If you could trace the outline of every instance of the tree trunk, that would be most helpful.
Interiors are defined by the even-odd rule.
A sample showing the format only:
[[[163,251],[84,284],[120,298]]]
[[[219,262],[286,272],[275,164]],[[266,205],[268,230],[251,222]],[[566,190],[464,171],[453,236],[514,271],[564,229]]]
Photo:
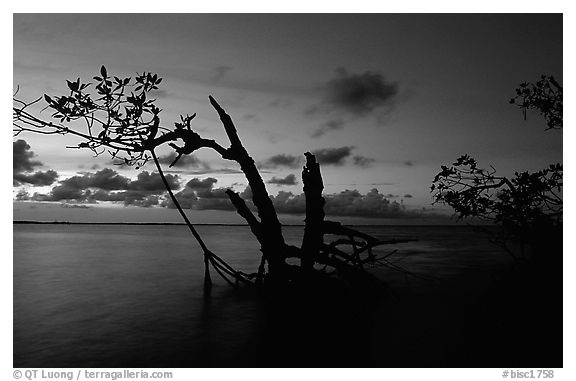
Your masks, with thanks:
[[[212,105],[218,113],[231,144],[228,150],[227,156],[239,163],[242,171],[247,179],[253,195],[252,200],[258,211],[258,215],[260,219],[261,233],[262,240],[261,245],[263,254],[269,265],[269,277],[279,279],[283,278],[286,267],[285,259],[286,255],[286,245],[282,233],[281,225],[278,219],[275,209],[266,189],[264,182],[261,177],[253,159],[248,153],[242,144],[239,138],[235,127],[231,118],[220,106],[211,95],[209,98]]]
[[[324,210],[325,199],[322,197],[323,183],[319,165],[316,161],[315,156],[308,152],[305,153],[306,159],[306,164],[302,172],[303,188],[306,200],[306,209],[305,228],[302,245],[302,252],[301,265],[302,269],[305,273],[309,273],[313,268],[314,263],[318,255],[323,242],[323,230],[322,226],[325,215]]]

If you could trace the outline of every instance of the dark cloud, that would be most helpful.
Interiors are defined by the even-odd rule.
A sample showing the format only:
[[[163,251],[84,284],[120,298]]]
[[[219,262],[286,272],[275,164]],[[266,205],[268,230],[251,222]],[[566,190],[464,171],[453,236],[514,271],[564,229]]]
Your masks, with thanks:
[[[318,163],[325,165],[331,165],[340,166],[344,164],[347,157],[350,156],[353,147],[349,146],[346,146],[338,148],[326,148],[313,151],[312,152],[316,157]]]
[[[353,157],[353,161],[354,165],[361,167],[370,167],[375,161],[375,159],[367,157],[360,155],[356,155]]]
[[[91,188],[97,188],[105,190],[122,190],[127,189],[130,179],[119,174],[115,171],[109,168],[105,168],[94,173],[84,173],[80,176],[73,176],[60,182],[60,185],[72,189],[81,190]]]
[[[35,167],[42,166],[42,162],[31,160],[36,155],[30,150],[31,146],[27,144],[25,140],[20,139],[13,143],[13,169],[14,173],[29,172],[33,171]]]
[[[406,166],[412,166],[415,164],[411,161],[405,161],[403,164]]]
[[[179,160],[174,164],[173,168],[202,168],[205,170],[209,170],[210,168],[209,164],[201,160],[196,156],[192,154],[181,156]],[[177,157],[176,153],[172,152],[166,155],[158,157],[158,161],[162,164],[171,165]]]
[[[412,198],[414,197],[410,194],[406,194],[402,197],[407,198]]]
[[[165,191],[165,187],[160,175],[156,172],[151,173],[144,171],[138,174],[137,180],[130,182],[127,189],[132,190],[148,191],[161,192]],[[169,186],[173,190],[178,190],[180,187],[180,179],[178,175],[167,174],[165,176]]]
[[[312,151],[320,165],[326,165],[341,166],[346,164],[346,159],[351,156],[352,150],[355,148],[352,146],[342,146],[344,147],[316,149]],[[258,168],[278,168],[282,167],[289,168],[297,168],[304,165],[304,157],[299,157],[287,154],[278,154],[258,163]],[[353,164],[359,166],[366,167],[376,160],[364,156],[356,155],[353,159]]]
[[[324,123],[310,135],[314,138],[322,136],[328,132],[334,130],[342,129],[343,128],[345,123],[342,119],[334,119],[328,121]]]
[[[352,216],[375,217],[405,217],[410,214],[403,206],[395,201],[390,201],[375,188],[363,195],[356,190],[346,190],[339,193],[326,197],[326,205],[325,210],[327,215],[341,215]]]
[[[334,109],[343,111],[356,116],[363,116],[372,113],[375,109],[388,110],[392,106],[398,92],[398,87],[397,83],[388,81],[382,74],[368,71],[360,74],[353,74],[342,68],[336,69],[336,77],[327,82],[323,87],[324,95],[323,101],[325,105]]]
[[[303,157],[299,157],[291,155],[285,154],[278,154],[273,156],[262,162],[258,163],[258,166],[262,168],[274,168],[283,167],[292,168],[296,168],[300,167],[303,163]]]
[[[183,209],[193,209],[198,199],[196,193],[197,192],[190,188],[186,187],[183,190],[175,194],[176,198]],[[170,198],[166,198],[160,205],[169,208],[174,209],[176,208],[174,204]]]
[[[294,174],[289,174],[284,178],[272,177],[267,183],[271,184],[280,185],[295,185],[298,183]]]
[[[40,171],[33,172],[35,168],[43,165],[40,161],[32,160],[35,155],[30,149],[30,145],[24,140],[20,139],[13,143],[13,185],[17,186],[24,184],[29,184],[33,186],[45,186],[53,184],[58,177],[58,173],[52,169],[44,172]]]
[[[370,116],[376,119],[376,124],[381,125],[385,124],[388,116],[394,108],[399,91],[397,83],[389,81],[380,73],[368,71],[361,73],[349,73],[345,68],[338,68],[335,72],[335,76],[318,88],[321,99],[318,103],[311,105],[304,110],[304,114],[308,116],[324,116],[329,115],[338,117],[335,121],[339,120],[343,123],[334,122],[320,126],[311,136],[316,137],[321,136],[331,130],[344,127],[344,121],[349,121],[357,118]]]
[[[186,185],[186,187],[194,190],[201,189],[212,189],[214,185],[217,181],[217,179],[209,177],[202,180],[198,178],[194,178],[189,181]]]
[[[287,214],[304,214],[306,209],[305,198],[304,194],[295,195],[291,192],[283,191],[279,191],[276,196],[271,196],[271,199],[277,212]]]
[[[80,189],[79,189],[65,185],[59,185],[52,188],[49,194],[34,193],[31,199],[35,201],[51,201],[74,200],[80,202],[86,201],[86,193]]]
[[[192,178],[186,185],[184,189],[176,194],[178,201],[182,207],[186,209],[203,210],[235,210],[231,202],[225,192],[229,188],[214,188],[214,186],[217,182],[217,180],[213,178],[200,179],[198,178]],[[171,200],[167,199],[160,205],[170,208],[175,208],[175,207]]]
[[[14,173],[13,178],[14,184],[19,185],[25,183],[30,184],[34,186],[46,186],[50,185],[54,183],[58,177],[58,173],[53,170],[49,170],[45,172],[38,171],[30,175],[22,173]]]

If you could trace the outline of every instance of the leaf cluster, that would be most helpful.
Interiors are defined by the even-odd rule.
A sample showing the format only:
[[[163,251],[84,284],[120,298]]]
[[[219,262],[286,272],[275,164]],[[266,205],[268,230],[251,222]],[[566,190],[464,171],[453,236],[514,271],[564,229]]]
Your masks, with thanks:
[[[548,76],[542,75],[540,79],[535,83],[522,82],[516,90],[516,96],[511,98],[509,102],[518,106],[523,112],[524,118],[526,120],[527,110],[536,110],[544,117],[547,125],[547,129],[559,129],[563,127],[563,87],[555,80],[553,76]]]
[[[159,114],[162,110],[155,105],[156,100],[150,97],[152,91],[158,90],[162,80],[156,73],[144,72],[133,77],[110,76],[105,66],[102,66],[98,75],[94,76],[92,82],[82,82],[80,78],[66,81],[69,93],[61,95],[44,95],[43,99],[46,103],[46,108],[52,111],[51,117],[55,121],[45,121],[29,113],[26,108],[40,100],[29,103],[15,99],[14,116],[14,131],[16,135],[24,131],[28,131],[49,134],[72,134],[84,139],[74,148],[88,148],[98,156],[107,150],[113,157],[123,160],[123,164],[141,166],[151,158],[145,151],[153,148],[152,144],[159,131],[170,132],[170,129],[160,126]],[[190,128],[190,116],[182,117]]]

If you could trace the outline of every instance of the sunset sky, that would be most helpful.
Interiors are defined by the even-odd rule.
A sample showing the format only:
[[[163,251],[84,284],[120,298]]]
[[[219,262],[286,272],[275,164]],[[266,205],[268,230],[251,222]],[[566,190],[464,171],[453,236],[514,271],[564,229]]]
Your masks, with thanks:
[[[170,126],[183,114],[198,114],[192,126],[204,137],[229,145],[219,119],[207,100],[212,94],[234,119],[244,145],[257,162],[280,211],[292,216],[300,210],[302,153],[314,151],[322,164],[325,190],[334,214],[353,219],[369,217],[373,220],[422,218],[443,210],[431,205],[430,183],[442,164],[451,164],[460,154],[469,153],[484,167],[492,165],[505,176],[521,170],[536,170],[562,160],[562,131],[546,131],[542,117],[529,113],[525,122],[520,109],[508,103],[521,81],[536,82],[542,74],[552,75],[562,84],[562,15],[526,15],[308,14],[133,14],[114,15],[100,14],[18,14],[14,15],[13,88],[21,99],[32,100],[44,94],[59,95],[67,93],[66,80],[82,79],[89,82],[104,64],[111,74],[124,77],[150,70],[164,79],[155,95],[164,125]],[[66,145],[77,145],[80,141],[72,137],[22,134],[14,138],[14,220],[127,221],[179,221],[175,212],[163,206],[161,190],[155,188],[153,164],[139,170],[112,165],[109,156],[93,157],[90,151],[66,149]],[[237,166],[205,148],[171,171],[175,186],[197,222],[240,222],[219,192],[228,186],[242,193],[248,184]],[[289,222],[302,221],[302,217],[285,217]],[[404,207],[399,213],[393,206],[396,202]],[[100,199],[86,196],[101,193]],[[49,119],[49,111],[39,114]],[[169,155],[169,148],[159,154]]]

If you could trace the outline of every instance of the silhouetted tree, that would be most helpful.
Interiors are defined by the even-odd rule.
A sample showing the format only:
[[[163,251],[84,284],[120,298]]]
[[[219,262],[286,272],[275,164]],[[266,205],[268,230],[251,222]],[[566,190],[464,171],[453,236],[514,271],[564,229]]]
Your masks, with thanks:
[[[209,101],[218,114],[230,142],[229,147],[224,147],[213,140],[204,138],[191,128],[195,115],[182,115],[172,128],[161,124],[161,110],[150,97],[150,92],[158,89],[162,79],[156,74],[148,72],[124,78],[109,75],[106,68],[102,65],[99,75],[93,77],[95,82],[67,81],[69,94],[57,96],[46,95],[31,102],[14,98],[13,115],[14,135],[26,132],[53,135],[73,135],[83,140],[75,148],[91,150],[96,156],[108,152],[111,156],[137,168],[153,160],[171,199],[202,249],[204,255],[206,288],[210,286],[210,266],[232,286],[238,283],[283,285],[313,277],[334,275],[351,283],[374,278],[364,270],[364,265],[381,265],[403,270],[387,261],[386,257],[377,258],[372,251],[375,246],[403,242],[407,240],[381,241],[335,222],[325,221],[322,179],[319,166],[312,154],[306,153],[306,164],[303,170],[303,180],[306,203],[305,232],[301,248],[286,244],[282,232],[282,226],[253,159],[243,146],[232,119],[212,96]],[[245,219],[261,247],[262,259],[257,272],[249,274],[235,270],[220,257],[209,250],[183,210],[168,183],[155,152],[156,148],[166,143],[177,155],[170,166],[175,165],[181,157],[202,148],[214,149],[223,159],[237,162],[249,183],[258,217],[254,215],[240,195],[229,189],[226,193],[239,214]],[[52,120],[45,120],[29,111],[31,106],[43,101],[52,112]],[[328,243],[324,241],[325,233],[345,237]],[[301,266],[288,265],[287,258],[301,259]],[[346,252],[345,246],[352,248]]]
[[[534,172],[516,172],[514,177],[498,176],[494,168],[484,169],[479,166],[476,160],[468,155],[463,155],[450,166],[444,165],[434,179],[431,188],[435,201],[449,205],[453,208],[460,219],[472,217],[492,223],[503,228],[497,233],[492,232],[494,241],[505,249],[517,260],[550,261],[551,257],[561,255],[561,245],[563,168],[561,163],[552,164],[547,168]],[[545,119],[548,129],[562,129],[562,88],[553,77],[542,76],[536,84],[522,83],[516,91],[516,96],[509,102],[518,105],[526,115],[527,110],[537,110]]]

